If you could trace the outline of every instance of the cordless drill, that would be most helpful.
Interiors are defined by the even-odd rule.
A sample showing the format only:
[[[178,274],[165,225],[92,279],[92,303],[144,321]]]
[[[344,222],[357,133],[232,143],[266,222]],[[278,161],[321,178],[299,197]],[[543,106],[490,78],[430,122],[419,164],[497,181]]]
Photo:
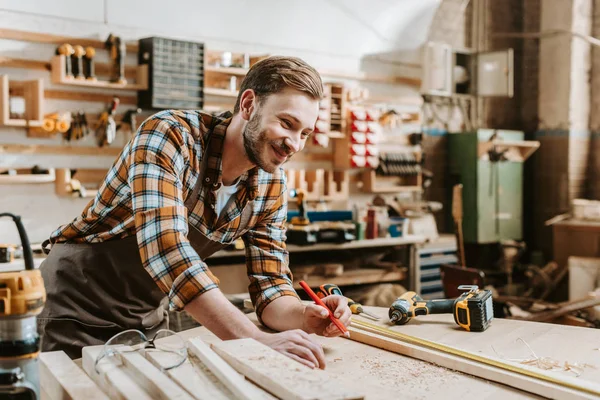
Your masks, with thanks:
[[[489,326],[493,318],[493,312],[492,293],[488,290],[479,290],[478,286],[474,285],[461,285],[458,290],[469,290],[455,299],[425,300],[413,291],[407,292],[395,301],[391,306],[389,310],[389,317],[391,322],[398,325],[404,325],[413,317],[421,315],[453,313],[455,322],[460,326],[468,331],[481,332],[486,330]]]

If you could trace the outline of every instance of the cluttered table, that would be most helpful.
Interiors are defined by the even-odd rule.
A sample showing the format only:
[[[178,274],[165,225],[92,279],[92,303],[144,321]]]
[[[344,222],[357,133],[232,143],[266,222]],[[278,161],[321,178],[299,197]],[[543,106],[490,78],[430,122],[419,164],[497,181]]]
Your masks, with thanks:
[[[495,367],[447,355],[441,351],[422,348],[415,344],[410,344],[362,329],[359,321],[368,321],[360,316],[353,316],[350,339],[316,337],[326,352],[328,387],[343,388],[346,393],[359,393],[338,398],[395,399],[400,397],[410,399],[441,398],[448,399],[475,398],[537,398],[541,397],[560,398],[598,398],[600,394],[600,334],[594,329],[512,320],[495,319],[485,332],[468,332],[455,325],[452,315],[437,315],[421,316],[402,326],[391,326],[387,318],[388,308],[365,307],[367,311],[382,317],[375,325],[433,342],[512,366],[518,372],[504,371]],[[280,365],[282,361],[274,357],[271,361],[266,351],[244,362],[264,362],[266,377],[249,377],[253,373],[260,373],[262,369],[257,364],[243,375],[262,386],[284,382],[285,389],[300,392],[314,388],[315,382],[303,377],[315,372],[288,360],[286,366]],[[206,329],[200,326],[178,334],[186,339],[197,338],[218,348],[230,342],[222,342]],[[226,385],[217,386],[213,378],[211,388],[198,387],[197,394],[190,398],[205,398],[202,393],[212,393],[209,398],[233,398]],[[238,347],[238,353],[229,356],[242,360],[252,345]],[[191,371],[202,372],[193,357],[190,362],[195,366]],[[179,371],[175,369],[169,371],[169,376],[175,380]],[[250,398],[275,398],[264,391],[260,396]],[[533,377],[520,374],[519,369],[529,372]],[[243,367],[230,362],[240,373]],[[300,378],[294,378],[294,371],[301,371]],[[95,350],[97,346],[84,349],[84,369],[86,349]],[[247,316],[256,323],[255,314]],[[185,379],[189,388],[192,381]],[[326,398],[317,394],[313,398]],[[193,381],[202,382],[195,377]]]

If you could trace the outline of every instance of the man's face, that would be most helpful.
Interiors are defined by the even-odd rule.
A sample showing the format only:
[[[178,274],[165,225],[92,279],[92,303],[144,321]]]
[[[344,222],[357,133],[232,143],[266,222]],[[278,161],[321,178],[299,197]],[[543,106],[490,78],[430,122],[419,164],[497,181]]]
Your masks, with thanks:
[[[255,102],[255,109],[243,132],[244,146],[249,160],[255,165],[269,173],[273,173],[295,153],[303,149],[307,139],[314,129],[315,124],[317,120],[319,108],[319,102],[306,94],[294,89],[288,88],[279,93],[270,95],[260,102]]]

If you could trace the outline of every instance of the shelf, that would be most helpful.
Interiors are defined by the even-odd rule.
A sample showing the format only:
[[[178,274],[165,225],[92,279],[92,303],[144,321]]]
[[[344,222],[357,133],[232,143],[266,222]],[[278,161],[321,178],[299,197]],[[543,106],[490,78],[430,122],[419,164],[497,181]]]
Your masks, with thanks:
[[[41,127],[43,120],[43,113],[42,102],[44,95],[43,83],[42,79],[27,81],[9,81],[8,75],[0,75],[0,125],[18,127]],[[25,115],[28,119],[14,119],[10,118],[10,102],[11,92],[18,93],[18,97],[23,97],[25,101]]]
[[[50,183],[56,180],[55,169],[49,169],[47,174],[38,174],[24,173],[24,170],[17,170],[17,175],[0,175],[0,184],[18,184],[41,183]],[[21,171],[22,173],[18,173]]]
[[[325,133],[329,138],[334,139],[343,139],[347,136],[342,133],[338,131],[331,131],[329,132],[325,132]]]
[[[326,282],[340,286],[359,285],[373,283],[379,283],[401,281],[405,279],[405,268],[397,271],[390,271],[383,269],[369,269],[347,270],[342,275],[336,276],[331,276],[309,275],[301,277],[302,274],[297,271],[292,270],[293,273],[301,278],[311,287],[318,287]],[[297,280],[294,284],[294,289],[299,289],[301,288]]]
[[[129,83],[123,84],[99,80],[93,81],[82,79],[71,78],[66,76],[66,58],[63,54],[58,56],[54,56],[51,61],[51,73],[52,83],[66,85],[82,87],[108,89],[133,90],[148,90],[148,65],[141,65],[137,66],[136,83]]]
[[[102,148],[89,146],[64,146],[42,145],[7,144],[0,144],[0,154],[4,153],[17,154],[55,154],[78,155],[103,156],[117,156],[122,152],[122,148],[112,147],[106,147]]]
[[[415,176],[416,184],[401,185],[396,182],[402,177],[397,177],[393,176],[389,177],[377,176],[375,170],[368,170],[363,172],[362,176],[363,186],[362,191],[369,193],[379,193],[383,194],[387,193],[410,192],[419,192],[423,190],[420,184],[420,175]]]
[[[237,98],[238,94],[238,92],[236,91],[232,91],[227,89],[211,88],[204,88],[204,94],[207,95],[226,97]]]
[[[205,68],[205,72],[219,73],[223,74],[240,76],[244,76],[247,74],[248,70],[244,68],[228,67],[222,67],[206,66]]]

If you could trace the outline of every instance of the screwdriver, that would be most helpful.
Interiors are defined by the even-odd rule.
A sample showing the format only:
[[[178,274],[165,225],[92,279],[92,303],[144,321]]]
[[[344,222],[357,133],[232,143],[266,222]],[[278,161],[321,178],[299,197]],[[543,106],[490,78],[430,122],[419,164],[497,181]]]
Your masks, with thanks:
[[[359,314],[374,320],[379,320],[380,318],[373,314],[367,312],[363,309],[361,304],[353,301],[351,298],[346,297],[350,309],[353,314]],[[338,295],[343,296],[341,289],[337,285],[333,284],[324,284],[319,287],[319,291],[318,295],[322,298],[331,295]]]

